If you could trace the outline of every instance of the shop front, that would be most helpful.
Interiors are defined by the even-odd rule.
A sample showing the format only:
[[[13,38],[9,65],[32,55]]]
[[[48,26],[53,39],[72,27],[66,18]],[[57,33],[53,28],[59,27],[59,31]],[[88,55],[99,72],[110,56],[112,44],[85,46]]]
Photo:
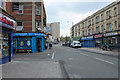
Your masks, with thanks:
[[[113,32],[104,34],[104,38],[103,41],[105,45],[107,45],[111,46],[115,48],[119,48],[118,47],[120,43],[119,42],[120,39],[119,32],[115,31],[117,32]]]
[[[95,42],[95,46],[96,48],[100,48],[103,43],[103,35],[101,34],[97,34],[99,35],[94,35]]]
[[[30,52],[34,53],[39,52],[43,52],[44,50],[44,36],[46,36],[42,33],[15,33],[13,34],[14,38],[14,48],[13,46],[14,50],[14,53],[21,52],[23,52],[32,53]]]
[[[93,36],[89,36],[87,37],[81,37],[82,48],[83,47],[94,47],[94,45]]]
[[[16,25],[16,21],[15,21],[14,17],[13,17],[3,10],[1,8],[2,12],[1,14],[0,12],[0,64],[3,64],[11,61],[13,57],[13,30],[14,30]]]

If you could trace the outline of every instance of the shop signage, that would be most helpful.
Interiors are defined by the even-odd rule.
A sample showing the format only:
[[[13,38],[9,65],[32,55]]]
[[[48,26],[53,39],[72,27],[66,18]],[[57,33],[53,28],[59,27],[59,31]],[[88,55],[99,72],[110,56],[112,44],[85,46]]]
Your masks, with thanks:
[[[110,32],[112,33],[107,33],[103,35],[105,36],[111,36],[118,35],[118,32]]]
[[[45,36],[45,34],[41,33],[14,33],[13,36]]]
[[[16,23],[15,21],[4,15],[0,13],[0,25],[11,29],[15,29]]]
[[[120,31],[117,33],[120,34]]]
[[[93,37],[98,38],[102,37],[102,34],[98,34],[100,35],[96,35]]]
[[[81,40],[93,40],[93,36],[89,36],[87,37],[82,37]]]
[[[81,40],[83,40],[87,39],[87,37],[82,37]]]

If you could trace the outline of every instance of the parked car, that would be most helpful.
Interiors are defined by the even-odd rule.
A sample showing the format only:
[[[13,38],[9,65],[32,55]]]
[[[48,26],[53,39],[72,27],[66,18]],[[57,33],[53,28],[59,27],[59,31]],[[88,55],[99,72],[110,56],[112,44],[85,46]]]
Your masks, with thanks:
[[[71,47],[76,48],[81,48],[81,43],[78,41],[73,41],[70,45]]]

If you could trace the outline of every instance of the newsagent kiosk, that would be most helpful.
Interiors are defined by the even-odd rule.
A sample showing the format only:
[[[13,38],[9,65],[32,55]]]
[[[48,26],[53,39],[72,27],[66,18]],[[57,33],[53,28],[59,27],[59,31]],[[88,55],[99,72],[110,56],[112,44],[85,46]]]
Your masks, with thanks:
[[[32,52],[33,53],[39,52],[43,52],[44,50],[44,38],[45,34],[43,33],[15,33],[13,34],[14,38],[14,43],[13,50],[14,48],[14,53],[16,53],[21,52],[19,53],[23,52],[22,53],[24,52],[27,53],[25,52],[30,53]]]
[[[8,14],[7,12],[0,8],[0,64],[3,64],[11,61],[13,56],[13,30],[15,29],[16,23],[15,18]]]

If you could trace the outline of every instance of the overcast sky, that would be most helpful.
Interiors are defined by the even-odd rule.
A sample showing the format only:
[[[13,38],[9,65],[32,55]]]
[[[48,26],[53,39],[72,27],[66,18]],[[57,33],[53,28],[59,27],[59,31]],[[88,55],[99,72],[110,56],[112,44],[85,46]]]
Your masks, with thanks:
[[[71,21],[72,22],[74,22],[74,24],[78,23],[80,21],[88,16],[89,16],[98,10],[99,10],[104,7],[108,5],[109,4],[115,0],[89,0],[89,3],[88,0],[84,0],[84,3],[83,0],[65,0],[67,1],[63,0],[44,0],[45,7],[47,16],[47,23],[56,22],[60,22],[60,35],[63,36],[61,35],[65,36],[68,35],[66,36],[70,36],[70,29],[72,25]],[[70,22],[67,22],[68,21]]]

